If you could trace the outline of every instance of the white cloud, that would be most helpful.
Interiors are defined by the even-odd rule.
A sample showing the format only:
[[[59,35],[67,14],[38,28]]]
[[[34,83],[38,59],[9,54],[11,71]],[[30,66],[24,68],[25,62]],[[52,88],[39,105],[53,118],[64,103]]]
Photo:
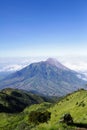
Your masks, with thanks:
[[[87,71],[87,58],[85,55],[84,57],[78,56],[79,57],[71,56],[67,56],[65,57],[59,57],[59,61],[67,67],[74,70],[79,71]]]
[[[28,65],[31,63],[36,62],[43,60],[45,60],[49,57],[28,57],[24,58],[17,58],[13,59],[15,58],[9,59],[10,58],[6,59],[0,59],[0,72],[3,71],[14,71],[19,70]],[[58,57],[55,57],[56,59],[67,67],[71,69],[76,71],[80,72],[84,73],[83,72],[87,74],[87,57],[78,57],[66,56],[62,57],[64,56],[60,57],[62,56]]]
[[[22,69],[24,66],[16,64],[12,65],[8,65],[4,67],[1,69],[0,68],[0,72],[2,72],[7,71],[5,72],[10,71],[16,71]]]
[[[21,69],[27,66],[31,63],[38,62],[42,60],[45,60],[47,58],[45,57],[41,58],[43,57],[30,57],[28,58],[9,58],[11,59],[7,58],[8,59],[4,58],[6,59],[1,59],[0,62],[0,72],[5,72],[12,71],[16,71]]]
[[[64,65],[71,69],[78,71],[86,71],[87,69],[87,63],[85,62],[80,62],[76,63],[74,62],[75,63],[65,62]]]

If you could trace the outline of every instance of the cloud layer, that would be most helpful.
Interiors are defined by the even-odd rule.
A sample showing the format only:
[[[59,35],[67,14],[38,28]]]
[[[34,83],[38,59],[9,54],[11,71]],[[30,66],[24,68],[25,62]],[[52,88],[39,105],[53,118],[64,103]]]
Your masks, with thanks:
[[[19,70],[23,68],[31,63],[40,61],[45,60],[49,57],[33,57],[35,58],[31,57],[29,58],[21,58],[17,59],[19,58],[11,59],[0,59],[0,72],[5,71],[15,71]],[[87,58],[85,57],[56,57],[57,60],[67,67],[71,69],[79,72],[83,72],[83,73],[87,74]]]

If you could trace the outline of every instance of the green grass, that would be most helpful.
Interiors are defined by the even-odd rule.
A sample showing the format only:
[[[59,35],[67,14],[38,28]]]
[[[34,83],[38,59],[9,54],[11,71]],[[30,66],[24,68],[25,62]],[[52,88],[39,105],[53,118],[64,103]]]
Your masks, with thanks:
[[[51,130],[57,130],[59,128],[66,130],[71,129],[71,127],[70,128],[68,127],[64,124],[62,125],[63,124],[59,123],[59,121],[62,115],[66,113],[70,113],[72,116],[75,123],[87,123],[87,91],[83,90],[79,90],[79,91],[67,96],[59,102],[49,109],[48,110],[52,113],[51,115],[51,119],[48,123],[40,124],[39,127],[38,125],[36,130],[40,129],[39,130],[45,129],[49,130],[53,129]],[[74,126],[72,129],[75,129]]]
[[[0,113],[0,130],[75,130],[75,127],[68,126],[65,124],[59,123],[59,121],[62,115],[66,113],[70,113],[73,118],[74,122],[77,123],[87,123],[87,91],[83,90],[79,90],[79,91],[69,95],[64,98],[57,103],[56,104],[46,103],[36,104],[26,108],[24,111],[18,114],[10,114]],[[51,119],[46,123],[41,123],[38,125],[34,124],[29,122],[29,113],[32,111],[44,111],[47,110],[51,112]]]

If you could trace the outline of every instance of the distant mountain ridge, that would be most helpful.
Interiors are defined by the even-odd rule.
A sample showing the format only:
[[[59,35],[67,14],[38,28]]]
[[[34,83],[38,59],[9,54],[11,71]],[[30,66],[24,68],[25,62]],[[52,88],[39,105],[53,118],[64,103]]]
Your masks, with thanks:
[[[0,82],[0,86],[1,90],[3,88],[9,87],[22,89],[35,92],[35,93],[39,93],[44,95],[53,96],[61,96],[76,90],[79,88],[82,88],[86,82],[78,77],[78,73],[69,69],[56,60],[51,58],[50,58],[45,61],[37,62],[38,63],[33,63],[19,71],[16,72],[10,75]]]

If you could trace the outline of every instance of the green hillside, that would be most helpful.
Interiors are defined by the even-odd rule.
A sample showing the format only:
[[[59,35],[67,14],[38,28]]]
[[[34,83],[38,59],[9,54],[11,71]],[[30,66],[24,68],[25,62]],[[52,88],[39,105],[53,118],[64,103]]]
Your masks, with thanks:
[[[69,130],[67,129],[71,130],[71,128],[74,129],[76,129],[76,126],[73,126],[73,127],[65,125],[66,124],[59,123],[60,119],[64,114],[69,113],[71,114],[75,123],[79,124],[83,124],[83,128],[84,126],[87,122],[87,91],[85,90],[80,90],[76,92],[65,97],[59,102],[49,109],[49,110],[51,113],[51,118],[49,122],[48,123],[40,124],[39,127],[38,125],[36,130],[58,130],[60,127],[60,130]]]
[[[26,107],[31,105],[33,104],[37,104],[41,103],[45,101],[46,101],[48,100],[44,97],[38,96],[40,95],[33,94],[33,93],[21,90],[9,88],[7,88],[0,91],[0,112],[15,113],[23,111],[25,107],[26,109]],[[50,98],[49,101],[51,101]]]
[[[40,104],[36,104],[31,106],[24,109],[24,111],[18,114],[10,114],[0,113],[0,130],[77,130],[76,125],[74,126],[69,126],[63,123],[60,123],[60,119],[64,114],[69,113],[70,113],[73,118],[74,124],[83,124],[83,126],[84,128],[87,122],[87,91],[85,90],[80,90],[76,92],[66,96],[67,97],[62,98],[58,103],[54,104],[49,103],[45,102]],[[36,123],[30,122],[29,118],[30,118],[29,116],[31,112],[32,111],[40,111],[42,112],[47,111],[51,112],[51,117],[49,121],[45,123]]]

